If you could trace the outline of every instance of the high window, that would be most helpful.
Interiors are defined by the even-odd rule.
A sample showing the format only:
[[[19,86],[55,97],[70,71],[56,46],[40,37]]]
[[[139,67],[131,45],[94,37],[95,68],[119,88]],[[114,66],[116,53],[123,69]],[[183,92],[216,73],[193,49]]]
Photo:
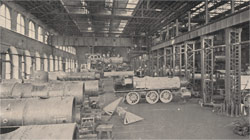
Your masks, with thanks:
[[[43,30],[39,25],[38,30],[38,40],[42,42],[43,42]]]
[[[48,33],[46,30],[44,37],[44,43],[47,44],[48,44],[49,31]]]
[[[34,40],[35,38],[35,26],[33,22],[31,20],[29,23],[29,37],[33,38]]]
[[[9,8],[6,6],[4,5],[6,4],[2,4],[0,7],[0,19],[1,23],[0,21],[0,26],[4,27],[8,29],[11,29],[11,21]]]
[[[25,32],[25,28],[24,17],[20,14],[18,14],[17,17],[17,32],[23,34],[24,36]]]

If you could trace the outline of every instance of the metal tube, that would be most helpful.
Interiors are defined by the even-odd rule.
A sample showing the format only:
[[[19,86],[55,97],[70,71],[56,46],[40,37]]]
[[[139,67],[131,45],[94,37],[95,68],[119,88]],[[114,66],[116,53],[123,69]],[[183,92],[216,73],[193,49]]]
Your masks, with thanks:
[[[134,71],[113,71],[111,72],[104,72],[104,77],[108,77],[119,76],[126,76],[124,77],[134,76]]]
[[[74,96],[76,99],[76,103],[81,105],[84,98],[85,90],[85,86],[84,82],[77,81],[71,82],[73,81],[65,81],[63,82],[52,82],[44,84],[39,85],[48,88],[48,96],[52,97],[53,96]]]
[[[75,122],[76,111],[75,110],[75,98],[73,97],[64,97],[66,98],[58,97],[53,97],[55,98],[42,99],[38,98],[16,99],[2,99],[0,100],[1,108],[0,107],[1,112],[0,115],[1,127],[19,126],[28,125],[36,125],[51,124],[66,123],[70,123]]]
[[[187,85],[188,81],[185,78],[181,79],[180,78],[175,76],[176,77],[149,77],[147,76],[142,78],[134,77],[133,79],[133,83],[135,88],[153,89],[178,89],[183,86],[186,85]]]
[[[84,81],[85,87],[85,94],[94,94],[95,92],[95,94],[99,92],[99,80],[90,80],[88,81]]]
[[[48,72],[37,70],[39,71],[34,71],[31,75],[31,79],[33,82],[37,82],[41,83],[48,82]]]
[[[57,75],[57,79],[63,81],[80,81],[89,80],[93,80],[100,79],[100,75],[99,73],[91,72],[81,72],[77,73],[70,73],[60,74],[62,75],[55,73],[50,73],[51,76],[49,77],[56,77],[51,75],[53,75],[53,74]]]
[[[65,81],[67,82],[59,82],[39,83],[4,83],[0,84],[0,97],[1,99],[12,98],[23,98],[42,97],[46,97],[69,96],[73,96],[76,98],[76,102],[77,104],[81,104],[82,103],[85,91],[84,82],[70,82]],[[88,85],[95,86],[96,84],[94,85],[90,84]]]
[[[10,139],[14,140],[16,139],[23,140],[21,139],[30,140],[34,139],[33,140],[37,139],[41,140],[56,139],[62,139],[73,140],[78,138],[78,130],[75,123],[71,123],[67,124],[62,124],[44,125],[36,125],[26,126],[22,126],[11,132],[5,134],[1,134],[0,137],[0,139]]]

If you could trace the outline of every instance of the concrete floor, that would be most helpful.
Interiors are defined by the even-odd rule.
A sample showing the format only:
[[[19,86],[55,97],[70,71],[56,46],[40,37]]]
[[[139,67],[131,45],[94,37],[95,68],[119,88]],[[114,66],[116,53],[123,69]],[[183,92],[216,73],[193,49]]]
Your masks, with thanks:
[[[125,103],[121,103],[120,106],[124,107],[128,111],[140,116],[144,118],[142,121],[127,125],[123,125],[123,120],[116,114],[110,119],[110,123],[114,125],[113,133],[114,139],[249,139],[249,137],[245,137],[234,134],[232,130],[233,128],[232,122],[240,118],[233,118],[220,115],[213,113],[211,108],[202,108],[197,102],[197,100],[191,100],[184,104],[176,102],[172,102],[168,104],[164,104],[159,102],[153,105],[143,102],[132,106]],[[110,99],[114,100],[115,98],[113,93],[109,93],[102,95],[101,99],[106,101],[105,105]]]

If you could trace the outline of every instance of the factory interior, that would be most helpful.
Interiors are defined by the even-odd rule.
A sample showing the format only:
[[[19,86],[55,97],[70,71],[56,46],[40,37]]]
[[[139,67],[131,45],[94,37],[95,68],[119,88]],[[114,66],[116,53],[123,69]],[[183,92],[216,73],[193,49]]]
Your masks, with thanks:
[[[100,139],[250,139],[250,36],[250,0],[245,0],[0,0],[0,122],[0,139],[45,140],[65,139],[69,140]]]

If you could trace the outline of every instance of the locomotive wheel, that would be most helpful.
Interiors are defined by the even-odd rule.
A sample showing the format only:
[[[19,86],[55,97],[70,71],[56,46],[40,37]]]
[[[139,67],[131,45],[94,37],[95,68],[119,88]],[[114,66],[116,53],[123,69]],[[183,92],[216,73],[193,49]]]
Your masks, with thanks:
[[[140,95],[136,92],[129,92],[126,96],[126,100],[128,104],[133,105],[137,104],[138,103],[140,99]]]
[[[155,91],[149,91],[148,93],[147,91],[146,97],[146,101],[150,104],[154,104],[158,102],[159,98],[159,96],[157,92]]]
[[[160,94],[160,98],[161,102],[166,103],[172,102],[170,101],[174,98],[173,97],[172,93],[168,90],[163,90]]]
[[[245,106],[250,107],[250,94],[246,94],[243,99],[243,104],[244,102]]]

